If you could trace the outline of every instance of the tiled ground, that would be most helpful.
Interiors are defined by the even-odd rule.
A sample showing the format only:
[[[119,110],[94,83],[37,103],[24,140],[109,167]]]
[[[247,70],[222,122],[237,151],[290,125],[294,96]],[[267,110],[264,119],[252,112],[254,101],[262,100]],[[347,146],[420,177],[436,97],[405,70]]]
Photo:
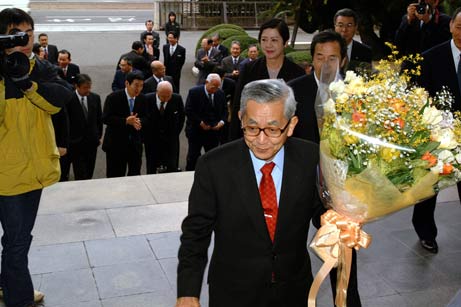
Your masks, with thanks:
[[[173,307],[175,300],[177,253],[179,243],[180,223],[187,212],[187,195],[193,179],[192,173],[178,173],[133,178],[101,179],[84,182],[59,183],[45,191],[34,232],[35,238],[30,254],[30,268],[36,288],[46,293],[45,307],[75,306],[80,307]],[[436,256],[428,253],[419,246],[416,235],[411,225],[411,208],[365,226],[365,231],[373,235],[373,242],[369,248],[358,252],[358,268],[359,288],[364,307],[446,307],[461,288],[461,207],[457,199],[456,190],[451,189],[441,194],[436,214],[439,230],[438,239],[440,250]],[[321,287],[317,307],[332,306],[330,285],[327,281]],[[322,262],[312,255],[313,270],[317,272]],[[202,306],[207,306],[207,289],[205,284],[202,293]],[[136,194],[129,193],[131,187],[136,186]],[[461,305],[459,300],[452,307]]]

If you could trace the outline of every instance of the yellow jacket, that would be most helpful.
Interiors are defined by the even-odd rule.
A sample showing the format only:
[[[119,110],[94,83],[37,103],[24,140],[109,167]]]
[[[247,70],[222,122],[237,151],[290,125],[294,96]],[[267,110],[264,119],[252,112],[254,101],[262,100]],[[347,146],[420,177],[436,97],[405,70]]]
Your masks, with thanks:
[[[7,196],[16,195],[43,188],[57,182],[60,178],[59,155],[55,141],[54,131],[50,115],[59,112],[60,108],[53,105],[40,95],[37,84],[33,82],[33,88],[25,93],[17,89],[13,84],[5,87],[5,82],[12,82],[4,78],[0,83],[0,195]]]

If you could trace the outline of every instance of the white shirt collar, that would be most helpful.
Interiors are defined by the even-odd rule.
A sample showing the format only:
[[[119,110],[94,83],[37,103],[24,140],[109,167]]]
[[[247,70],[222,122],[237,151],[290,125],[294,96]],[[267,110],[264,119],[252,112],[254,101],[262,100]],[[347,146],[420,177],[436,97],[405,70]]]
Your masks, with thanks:
[[[461,50],[457,48],[457,46],[455,44],[453,39],[452,38],[450,42],[451,50],[455,66],[455,70],[457,70],[459,64],[461,54]]]
[[[130,99],[134,99],[134,101],[136,97],[131,97],[128,92],[125,86],[125,93],[128,100],[129,102]]]

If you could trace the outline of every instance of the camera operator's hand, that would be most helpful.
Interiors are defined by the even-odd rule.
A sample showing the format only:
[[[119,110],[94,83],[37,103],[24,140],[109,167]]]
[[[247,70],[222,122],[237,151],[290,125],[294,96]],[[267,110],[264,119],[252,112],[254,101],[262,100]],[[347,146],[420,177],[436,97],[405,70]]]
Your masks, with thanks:
[[[21,90],[25,91],[29,90],[32,86],[32,81],[30,80],[29,73],[30,65],[29,60],[26,55],[20,52],[14,52],[7,55],[4,64],[4,71],[5,75],[9,77]]]

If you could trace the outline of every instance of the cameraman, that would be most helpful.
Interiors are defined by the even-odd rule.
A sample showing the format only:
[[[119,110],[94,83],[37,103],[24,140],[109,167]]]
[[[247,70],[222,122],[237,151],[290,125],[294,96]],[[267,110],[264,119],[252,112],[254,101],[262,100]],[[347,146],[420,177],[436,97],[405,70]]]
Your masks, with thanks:
[[[32,18],[22,10],[8,7],[0,12],[0,34],[14,34],[24,31],[28,36],[22,45],[9,48],[0,45],[0,161],[0,221],[4,232],[1,242],[2,246],[1,273],[0,278],[4,300],[7,307],[26,307],[35,306],[34,301],[42,300],[44,295],[34,289],[28,267],[28,253],[32,239],[31,233],[34,225],[43,188],[57,182],[60,176],[59,161],[59,153],[55,141],[51,115],[59,112],[62,104],[57,98],[67,90],[54,83],[33,82],[29,73],[35,66],[35,60],[27,57],[33,55],[32,50],[34,39],[34,23]]]
[[[407,14],[403,16],[402,21],[396,33],[395,39],[395,43],[401,55],[406,55],[419,53],[419,54],[437,45],[450,39],[451,35],[449,28],[450,17],[447,15],[439,12],[438,7],[440,0],[420,0],[419,2],[408,5],[407,10]]]

